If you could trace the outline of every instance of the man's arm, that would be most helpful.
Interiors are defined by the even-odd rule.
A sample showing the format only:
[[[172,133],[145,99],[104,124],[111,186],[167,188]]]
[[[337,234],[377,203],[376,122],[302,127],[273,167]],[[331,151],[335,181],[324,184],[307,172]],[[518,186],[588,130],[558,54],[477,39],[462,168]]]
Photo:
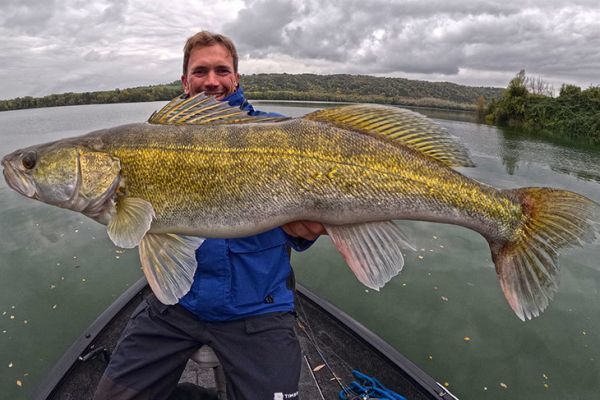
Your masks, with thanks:
[[[282,226],[282,228],[287,235],[294,237],[298,237],[302,238],[306,240],[312,241],[316,240],[319,236],[327,233],[323,225],[317,222],[311,221],[295,221],[289,223]]]

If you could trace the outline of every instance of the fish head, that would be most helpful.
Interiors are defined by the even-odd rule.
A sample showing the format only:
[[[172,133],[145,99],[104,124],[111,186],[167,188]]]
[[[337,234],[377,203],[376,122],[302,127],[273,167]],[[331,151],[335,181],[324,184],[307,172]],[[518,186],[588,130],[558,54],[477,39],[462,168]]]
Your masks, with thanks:
[[[3,173],[7,184],[14,190],[27,197],[60,207],[82,212],[91,216],[100,212],[100,208],[110,199],[114,196],[120,181],[120,164],[119,160],[102,151],[98,151],[68,140],[34,146],[19,150],[7,155],[2,159]]]

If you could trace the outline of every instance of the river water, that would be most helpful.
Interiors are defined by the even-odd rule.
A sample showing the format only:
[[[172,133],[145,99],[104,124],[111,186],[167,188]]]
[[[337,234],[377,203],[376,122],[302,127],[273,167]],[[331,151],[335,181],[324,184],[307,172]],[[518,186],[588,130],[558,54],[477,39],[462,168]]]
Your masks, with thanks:
[[[294,255],[293,262],[298,280],[366,325],[462,399],[597,399],[600,388],[600,276],[598,243],[565,252],[561,258],[561,285],[553,301],[540,318],[523,323],[514,316],[500,291],[486,241],[476,233],[460,227],[422,222],[401,222],[418,250],[407,252],[404,271],[378,292],[367,290],[357,282],[327,238],[321,238],[310,250]],[[73,340],[117,297],[141,276],[135,250],[124,251],[114,247],[107,237],[104,227],[78,214],[26,199],[9,189],[3,179],[0,186],[0,398],[26,399]],[[550,186],[576,191],[600,202],[600,149],[572,143],[560,143],[474,123],[469,114],[439,113],[420,109],[448,129],[469,148],[477,167],[460,170],[467,175],[495,187]],[[144,120],[164,102],[62,107],[0,112],[0,155],[27,146],[111,126]],[[322,106],[321,104],[256,103],[262,109],[297,116]]]

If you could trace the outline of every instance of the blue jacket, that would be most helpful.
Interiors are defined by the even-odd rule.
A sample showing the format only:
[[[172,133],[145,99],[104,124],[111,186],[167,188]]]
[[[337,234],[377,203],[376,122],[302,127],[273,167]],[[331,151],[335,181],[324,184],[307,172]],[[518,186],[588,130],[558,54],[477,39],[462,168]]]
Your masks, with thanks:
[[[238,319],[269,312],[294,311],[294,278],[290,263],[289,246],[299,251],[309,247],[313,242],[288,236],[280,227],[251,237],[232,239],[206,239],[196,251],[198,265],[190,291],[178,303],[202,320],[209,321],[222,321]],[[239,107],[253,116],[262,115],[280,116],[280,114],[257,111],[245,99],[243,91],[241,87],[222,101],[228,101],[231,106]]]

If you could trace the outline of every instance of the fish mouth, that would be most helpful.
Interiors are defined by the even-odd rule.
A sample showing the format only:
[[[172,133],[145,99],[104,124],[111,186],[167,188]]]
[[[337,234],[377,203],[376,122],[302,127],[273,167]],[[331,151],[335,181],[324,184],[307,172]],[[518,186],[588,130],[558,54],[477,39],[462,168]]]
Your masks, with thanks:
[[[7,156],[2,159],[1,164],[3,167],[3,174],[6,181],[9,187],[23,195],[30,198],[35,198],[36,194],[35,187],[32,185],[31,180],[27,175],[18,170],[13,166],[10,158]]]

